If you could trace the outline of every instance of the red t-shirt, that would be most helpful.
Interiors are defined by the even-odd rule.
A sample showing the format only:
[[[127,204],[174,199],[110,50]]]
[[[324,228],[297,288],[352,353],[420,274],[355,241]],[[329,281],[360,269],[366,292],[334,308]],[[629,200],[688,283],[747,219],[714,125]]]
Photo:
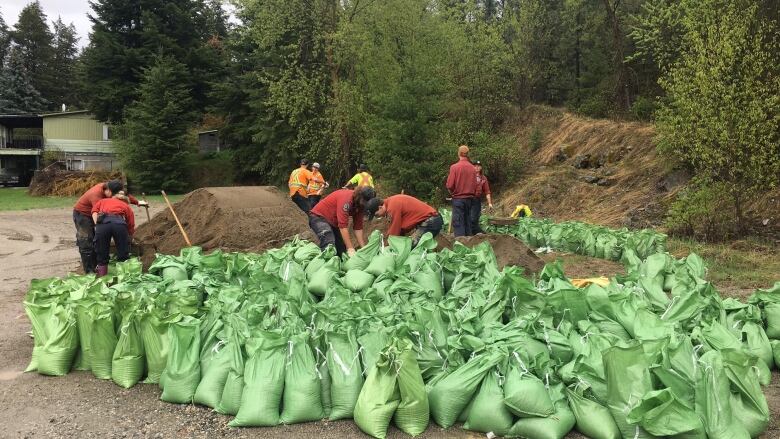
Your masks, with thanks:
[[[434,208],[419,200],[411,196],[401,194],[387,197],[384,202],[386,213],[390,218],[390,226],[388,230],[388,235],[398,235],[407,234],[423,221],[438,214]]]
[[[461,157],[457,163],[451,165],[447,181],[446,186],[453,199],[474,198],[476,191],[476,170],[467,157]]]
[[[321,217],[327,221],[332,227],[345,228],[349,227],[349,218],[352,217],[354,230],[363,230],[364,215],[363,210],[353,205],[353,190],[347,189],[339,189],[326,196],[312,209],[311,213]]]
[[[87,216],[91,216],[93,205],[98,201],[106,198],[103,191],[104,189],[105,183],[99,183],[88,190],[80,197],[74,206],[74,210]],[[138,205],[138,200],[132,196],[128,196],[131,204]]]
[[[477,174],[476,179],[476,190],[475,197],[481,197],[483,194],[486,195],[492,194],[491,193],[487,177],[482,174]]]
[[[124,217],[127,224],[129,234],[133,235],[135,226],[134,217],[134,213],[127,203],[121,200],[114,198],[104,198],[97,201],[92,208],[91,213],[103,213],[109,215],[121,216]]]

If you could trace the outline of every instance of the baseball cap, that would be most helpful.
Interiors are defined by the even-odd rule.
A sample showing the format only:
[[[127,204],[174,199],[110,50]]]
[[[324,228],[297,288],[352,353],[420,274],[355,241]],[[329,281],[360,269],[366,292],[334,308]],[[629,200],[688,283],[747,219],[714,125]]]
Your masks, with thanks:
[[[476,166],[482,166],[482,165],[481,161],[478,160],[473,163]]]
[[[368,168],[366,164],[360,164],[358,168],[359,173],[360,172],[363,172],[368,170]]]
[[[314,162],[312,165],[313,168],[320,168],[320,164],[318,162]]]
[[[382,199],[376,197],[369,200],[366,204],[366,210],[369,220],[371,220],[375,217],[376,213],[383,203]]]

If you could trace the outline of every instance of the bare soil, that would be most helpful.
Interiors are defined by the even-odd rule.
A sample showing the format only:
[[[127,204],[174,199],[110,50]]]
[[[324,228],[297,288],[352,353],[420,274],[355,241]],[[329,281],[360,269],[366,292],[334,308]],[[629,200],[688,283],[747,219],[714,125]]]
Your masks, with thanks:
[[[521,241],[514,237],[509,235],[491,234],[480,234],[475,236],[455,238],[453,235],[447,235],[443,234],[436,237],[439,244],[438,250],[445,248],[451,249],[456,241],[470,248],[478,245],[484,242],[489,242],[493,249],[500,270],[508,265],[512,265],[524,268],[526,274],[536,274],[540,272],[546,263],[541,259],[528,247]]]
[[[248,438],[252,437],[323,438],[366,437],[352,421],[320,422],[268,428],[234,429],[227,427],[228,418],[202,406],[166,404],[159,400],[160,392],[157,386],[140,384],[127,390],[83,372],[75,372],[63,377],[47,377],[32,373],[22,373],[29,360],[33,342],[29,334],[30,324],[23,311],[22,300],[30,279],[65,275],[75,269],[79,263],[70,209],[40,209],[20,212],[0,212],[0,321],[5,322],[0,328],[0,426],[0,437],[29,438],[117,438],[121,437],[144,438],[212,438],[221,437]],[[775,371],[772,384],[764,389],[772,415],[770,427],[763,437],[767,439],[780,437],[780,375]],[[481,438],[485,435],[452,428],[444,431],[432,423],[422,438]],[[568,263],[564,254],[565,269],[572,276],[590,277],[594,271],[582,272],[574,271],[583,261]],[[408,438],[392,426],[388,438]],[[140,223],[145,222],[145,215],[136,208],[136,215]],[[162,212],[162,205],[152,205],[152,214]],[[591,268],[598,268],[599,260],[585,261]],[[605,274],[614,267],[603,266],[597,274]],[[567,438],[583,438],[577,432],[571,432]]]

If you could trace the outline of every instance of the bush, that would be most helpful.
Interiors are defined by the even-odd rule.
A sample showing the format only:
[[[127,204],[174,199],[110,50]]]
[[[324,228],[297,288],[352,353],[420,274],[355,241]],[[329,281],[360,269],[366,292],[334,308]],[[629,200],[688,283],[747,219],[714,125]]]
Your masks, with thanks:
[[[220,152],[198,155],[193,161],[191,168],[190,180],[192,188],[209,187],[232,186],[235,180],[235,170],[233,160],[233,156],[231,151],[224,151]]]
[[[657,101],[653,98],[641,96],[637,96],[636,99],[631,106],[630,111],[634,118],[641,121],[652,121],[654,118],[654,114],[658,105]]]
[[[531,151],[536,151],[540,149],[542,145],[544,137],[541,128],[537,127],[534,127],[531,132],[529,138],[529,144]]]
[[[711,183],[693,182],[690,186],[681,192],[670,206],[665,223],[669,233],[673,235],[691,237],[707,241],[719,241],[727,239],[734,233],[736,224],[733,206],[733,201],[723,195],[728,193],[724,183]]]
[[[515,183],[520,177],[527,162],[526,158],[518,155],[516,149],[516,140],[509,136],[505,136],[490,134],[484,131],[479,131],[473,135],[469,145],[471,149],[470,157],[473,161],[478,160],[482,162],[484,174],[488,177],[489,183],[493,191],[499,188]]]

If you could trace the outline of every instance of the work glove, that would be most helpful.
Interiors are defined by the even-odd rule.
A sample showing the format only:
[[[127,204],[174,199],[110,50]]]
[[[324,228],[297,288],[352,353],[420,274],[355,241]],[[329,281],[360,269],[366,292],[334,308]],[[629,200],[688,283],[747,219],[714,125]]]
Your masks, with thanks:
[[[149,207],[149,203],[146,201],[140,200],[142,201],[138,201],[138,206],[141,207]]]
[[[354,248],[350,248],[346,250],[349,257],[353,257],[356,253],[356,251]]]

